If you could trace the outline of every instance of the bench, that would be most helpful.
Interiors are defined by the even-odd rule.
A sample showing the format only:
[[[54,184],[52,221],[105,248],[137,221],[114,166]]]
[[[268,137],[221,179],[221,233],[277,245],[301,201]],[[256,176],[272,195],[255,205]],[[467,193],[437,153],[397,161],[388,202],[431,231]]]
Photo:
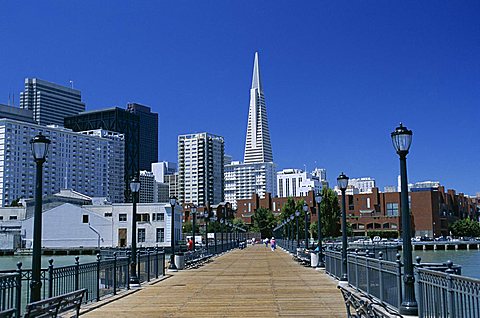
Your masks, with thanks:
[[[27,304],[24,318],[37,317],[60,317],[59,314],[69,311],[75,310],[76,314],[75,317],[78,317],[81,303],[84,295],[87,290],[85,289],[74,291],[69,293],[49,298],[35,302]]]
[[[203,265],[211,261],[212,254],[206,253],[202,253],[198,255],[198,257],[190,259],[187,259],[185,263],[185,268],[188,269],[194,268],[198,268]]]
[[[0,311],[0,318],[8,318],[15,317],[16,311],[13,307],[12,309],[4,310],[5,311]]]
[[[297,252],[297,254],[293,256],[293,259],[298,262],[302,265],[307,267],[311,266],[311,264],[310,253],[307,251],[298,249]]]

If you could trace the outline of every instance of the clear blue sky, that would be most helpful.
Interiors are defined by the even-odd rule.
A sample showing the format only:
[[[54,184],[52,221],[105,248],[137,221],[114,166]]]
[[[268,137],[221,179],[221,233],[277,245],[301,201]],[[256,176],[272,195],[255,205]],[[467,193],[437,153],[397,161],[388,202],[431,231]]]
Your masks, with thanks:
[[[279,168],[325,167],[331,184],[342,170],[350,177],[373,176],[380,187],[396,184],[399,162],[391,144],[390,133],[401,121],[415,133],[408,161],[409,181],[438,180],[447,187],[470,195],[480,190],[480,149],[478,124],[480,116],[480,1],[254,1],[0,1],[0,103],[7,103],[9,92],[15,92],[17,102],[25,77],[36,77],[66,85],[73,80],[90,110],[134,102],[144,103],[160,114],[159,160],[176,161],[176,141],[179,134],[207,131],[225,137],[227,153],[242,161],[243,155],[254,53],[258,49],[274,156]]]

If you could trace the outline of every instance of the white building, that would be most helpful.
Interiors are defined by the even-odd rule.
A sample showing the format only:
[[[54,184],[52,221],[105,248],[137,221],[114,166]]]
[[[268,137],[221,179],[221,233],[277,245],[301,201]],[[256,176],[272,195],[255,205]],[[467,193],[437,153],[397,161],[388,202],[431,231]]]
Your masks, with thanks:
[[[224,141],[223,137],[206,133],[201,133],[182,135],[178,136],[178,153],[179,175],[178,179],[179,197],[179,201],[184,204],[193,203],[197,205],[218,204],[224,200]]]
[[[76,133],[62,127],[47,127],[34,124],[6,119],[0,119],[0,198],[1,206],[8,206],[16,199],[34,197],[34,193],[36,169],[31,150],[30,140],[40,132],[51,140],[46,160],[43,166],[43,195],[57,193],[62,188],[69,188],[89,196],[106,197],[113,199],[123,197],[123,187],[112,185],[119,175],[123,175],[124,167],[123,153],[117,149],[124,142],[91,134]]]
[[[234,210],[237,206],[237,200],[244,199],[250,199],[253,193],[257,193],[261,198],[265,197],[266,193],[271,193],[273,198],[277,195],[276,178],[276,171],[274,163],[270,162],[258,163],[243,164],[237,161],[233,161],[232,164],[225,166],[225,201],[231,203]]]
[[[157,182],[155,181],[155,177],[153,173],[148,171],[142,170],[139,175],[140,186],[139,195],[139,203],[152,203],[157,202],[158,197],[157,188]]]
[[[358,193],[362,194],[365,193],[372,193],[372,189],[376,187],[376,182],[374,178],[368,177],[364,177],[360,178],[353,178],[349,179],[348,184],[349,185],[357,189],[358,189]]]
[[[315,193],[321,192],[322,188],[322,183],[319,177],[315,176],[299,169],[284,169],[284,170],[277,172],[277,191],[278,197],[289,197],[306,196],[310,190]]]
[[[165,176],[168,175],[172,175],[176,173],[177,171],[177,164],[172,162],[164,161],[161,162],[151,163],[151,170],[153,173],[157,182],[160,182],[165,183]]]

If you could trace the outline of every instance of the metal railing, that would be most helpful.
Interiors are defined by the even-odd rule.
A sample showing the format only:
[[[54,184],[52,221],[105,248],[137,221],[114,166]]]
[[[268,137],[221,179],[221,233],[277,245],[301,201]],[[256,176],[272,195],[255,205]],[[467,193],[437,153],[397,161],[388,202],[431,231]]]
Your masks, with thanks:
[[[87,292],[84,298],[85,302],[99,301],[103,296],[114,295],[120,290],[129,288],[131,257],[117,257],[116,253],[112,253],[114,257],[102,259],[98,253],[97,261],[81,264],[78,257],[75,258],[75,264],[70,266],[54,267],[54,261],[49,259],[49,267],[41,269],[41,280],[42,284],[41,295],[42,299],[53,297],[77,290],[86,288]],[[32,273],[31,269],[22,269],[22,263],[17,263],[17,270],[9,271],[0,271],[0,310],[16,309],[16,317],[20,317],[21,311],[30,300],[30,285]],[[137,253],[137,270],[140,282],[146,282],[153,278],[165,275],[165,255],[163,251]]]

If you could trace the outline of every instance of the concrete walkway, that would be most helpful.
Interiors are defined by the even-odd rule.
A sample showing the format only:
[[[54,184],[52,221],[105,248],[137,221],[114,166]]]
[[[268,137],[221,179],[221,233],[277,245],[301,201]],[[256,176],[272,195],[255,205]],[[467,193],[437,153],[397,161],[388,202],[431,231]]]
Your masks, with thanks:
[[[198,269],[187,270],[174,273],[166,273],[169,277],[155,284],[146,286],[140,290],[87,313],[81,317],[235,317],[346,317],[346,311],[341,293],[336,287],[336,282],[326,274],[298,265],[288,253],[278,249],[274,252],[262,245],[255,245],[242,250],[236,250],[216,258],[214,261]]]

